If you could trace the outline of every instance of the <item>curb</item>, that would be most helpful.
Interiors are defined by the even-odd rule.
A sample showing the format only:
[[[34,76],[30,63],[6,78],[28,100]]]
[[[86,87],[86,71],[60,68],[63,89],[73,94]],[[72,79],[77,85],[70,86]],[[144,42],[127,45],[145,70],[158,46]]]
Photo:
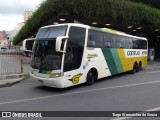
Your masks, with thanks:
[[[14,74],[6,75],[2,75],[0,76],[0,80],[11,79],[24,77],[28,77],[30,75],[26,73],[27,74]]]
[[[0,88],[5,87],[10,87],[16,84],[21,82],[29,77],[30,76],[27,76],[23,78],[14,82],[5,81],[7,82],[5,83],[0,85]],[[10,80],[12,80],[11,78]]]

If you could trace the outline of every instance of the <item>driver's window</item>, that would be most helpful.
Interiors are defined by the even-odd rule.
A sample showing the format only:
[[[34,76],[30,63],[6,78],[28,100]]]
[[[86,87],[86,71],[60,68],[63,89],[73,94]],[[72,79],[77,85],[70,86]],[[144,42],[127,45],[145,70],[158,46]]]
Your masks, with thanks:
[[[64,65],[64,72],[66,71],[75,70],[73,69],[78,69],[80,67],[82,59],[84,47],[85,36],[86,30],[85,28],[75,27],[70,27],[69,35],[69,39],[68,39],[66,51]]]

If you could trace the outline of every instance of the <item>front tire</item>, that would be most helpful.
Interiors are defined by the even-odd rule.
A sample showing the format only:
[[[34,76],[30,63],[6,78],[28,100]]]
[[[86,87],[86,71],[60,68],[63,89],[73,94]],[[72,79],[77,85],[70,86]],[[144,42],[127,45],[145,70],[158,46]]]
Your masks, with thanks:
[[[94,70],[90,70],[87,75],[87,76],[86,80],[87,78],[86,83],[88,86],[93,85],[96,79],[96,74],[92,71]]]

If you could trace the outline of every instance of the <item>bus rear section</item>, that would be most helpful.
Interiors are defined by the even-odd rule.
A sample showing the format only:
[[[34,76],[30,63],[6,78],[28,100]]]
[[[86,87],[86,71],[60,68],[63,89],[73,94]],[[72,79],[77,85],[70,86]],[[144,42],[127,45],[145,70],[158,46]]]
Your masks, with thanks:
[[[125,72],[130,71],[133,73],[138,72],[144,67],[147,65],[148,45],[147,40],[144,38],[128,35],[123,33],[123,34],[118,32],[112,31],[105,31],[101,29],[93,28],[89,30],[88,42],[87,47],[88,48],[87,51],[88,56],[92,56],[90,57],[88,57],[88,61],[93,63],[90,63],[93,67],[97,65],[97,63],[99,67],[94,67],[98,69],[98,78],[101,78]]]

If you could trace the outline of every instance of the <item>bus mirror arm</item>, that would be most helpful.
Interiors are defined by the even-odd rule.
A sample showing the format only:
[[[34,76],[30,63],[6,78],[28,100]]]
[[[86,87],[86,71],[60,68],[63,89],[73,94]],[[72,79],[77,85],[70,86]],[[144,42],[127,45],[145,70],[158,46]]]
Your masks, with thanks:
[[[60,36],[62,37],[57,37],[55,46],[55,50],[58,52],[62,52],[65,53],[67,51],[65,51],[67,40],[69,37],[70,36]]]

